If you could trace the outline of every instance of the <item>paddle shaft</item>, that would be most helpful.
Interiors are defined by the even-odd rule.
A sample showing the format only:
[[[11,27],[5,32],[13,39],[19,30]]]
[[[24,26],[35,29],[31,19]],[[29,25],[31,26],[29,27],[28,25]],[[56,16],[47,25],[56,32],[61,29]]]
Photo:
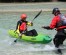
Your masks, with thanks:
[[[14,41],[14,42],[18,42],[16,41],[20,38],[21,39],[23,37],[21,36],[22,34],[15,40]],[[18,33],[18,35],[19,35],[19,34]]]

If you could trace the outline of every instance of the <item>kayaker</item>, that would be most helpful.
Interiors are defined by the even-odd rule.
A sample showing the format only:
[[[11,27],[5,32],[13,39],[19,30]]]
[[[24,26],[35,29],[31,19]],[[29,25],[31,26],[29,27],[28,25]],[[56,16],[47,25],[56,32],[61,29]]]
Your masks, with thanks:
[[[65,31],[66,27],[66,17],[62,14],[61,13],[59,9],[60,8],[54,8],[52,12],[53,15],[54,13],[54,17],[51,22],[49,26],[42,26],[42,28],[49,30],[51,30],[55,28],[57,32],[53,40],[55,47],[58,48],[58,50],[57,48],[58,53],[62,53],[61,49],[59,47],[62,43],[63,45],[63,43],[66,38],[66,29]]]
[[[14,30],[18,32],[16,33],[19,33],[20,38],[22,35],[23,33],[24,35],[27,31],[27,25],[32,26],[33,26],[33,23],[31,22],[26,21],[27,15],[25,14],[21,14],[20,18],[21,18],[17,23],[16,30]]]

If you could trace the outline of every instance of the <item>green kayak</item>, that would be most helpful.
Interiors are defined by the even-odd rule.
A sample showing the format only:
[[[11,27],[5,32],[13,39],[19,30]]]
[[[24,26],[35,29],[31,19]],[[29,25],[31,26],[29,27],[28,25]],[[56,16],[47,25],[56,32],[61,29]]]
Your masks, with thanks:
[[[52,38],[51,38],[47,35],[41,34],[39,32],[37,36],[27,36],[23,34],[21,39],[27,41],[37,43],[42,43],[46,44],[50,42],[51,42]],[[9,30],[8,32],[10,36],[14,38],[18,38],[19,37],[17,32],[14,32],[14,30]]]

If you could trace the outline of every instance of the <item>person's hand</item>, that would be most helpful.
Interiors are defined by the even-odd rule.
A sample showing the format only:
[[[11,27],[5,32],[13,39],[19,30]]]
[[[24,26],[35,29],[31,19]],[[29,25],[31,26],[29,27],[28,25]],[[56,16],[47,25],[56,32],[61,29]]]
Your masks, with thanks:
[[[30,20],[31,26],[33,26],[33,22],[31,21]]]
[[[42,26],[42,28],[46,29],[48,27],[46,26]]]
[[[40,28],[44,28],[46,26],[43,26]]]
[[[48,26],[42,26],[42,28],[47,29],[47,30],[52,29]]]
[[[21,36],[21,33],[19,33],[19,36]]]

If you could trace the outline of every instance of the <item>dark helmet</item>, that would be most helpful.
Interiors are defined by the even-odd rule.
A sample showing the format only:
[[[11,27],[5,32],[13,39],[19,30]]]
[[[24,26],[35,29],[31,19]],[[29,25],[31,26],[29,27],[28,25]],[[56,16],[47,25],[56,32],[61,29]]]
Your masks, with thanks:
[[[60,14],[60,12],[59,8],[54,8],[52,12],[52,14],[57,14],[55,13]]]

